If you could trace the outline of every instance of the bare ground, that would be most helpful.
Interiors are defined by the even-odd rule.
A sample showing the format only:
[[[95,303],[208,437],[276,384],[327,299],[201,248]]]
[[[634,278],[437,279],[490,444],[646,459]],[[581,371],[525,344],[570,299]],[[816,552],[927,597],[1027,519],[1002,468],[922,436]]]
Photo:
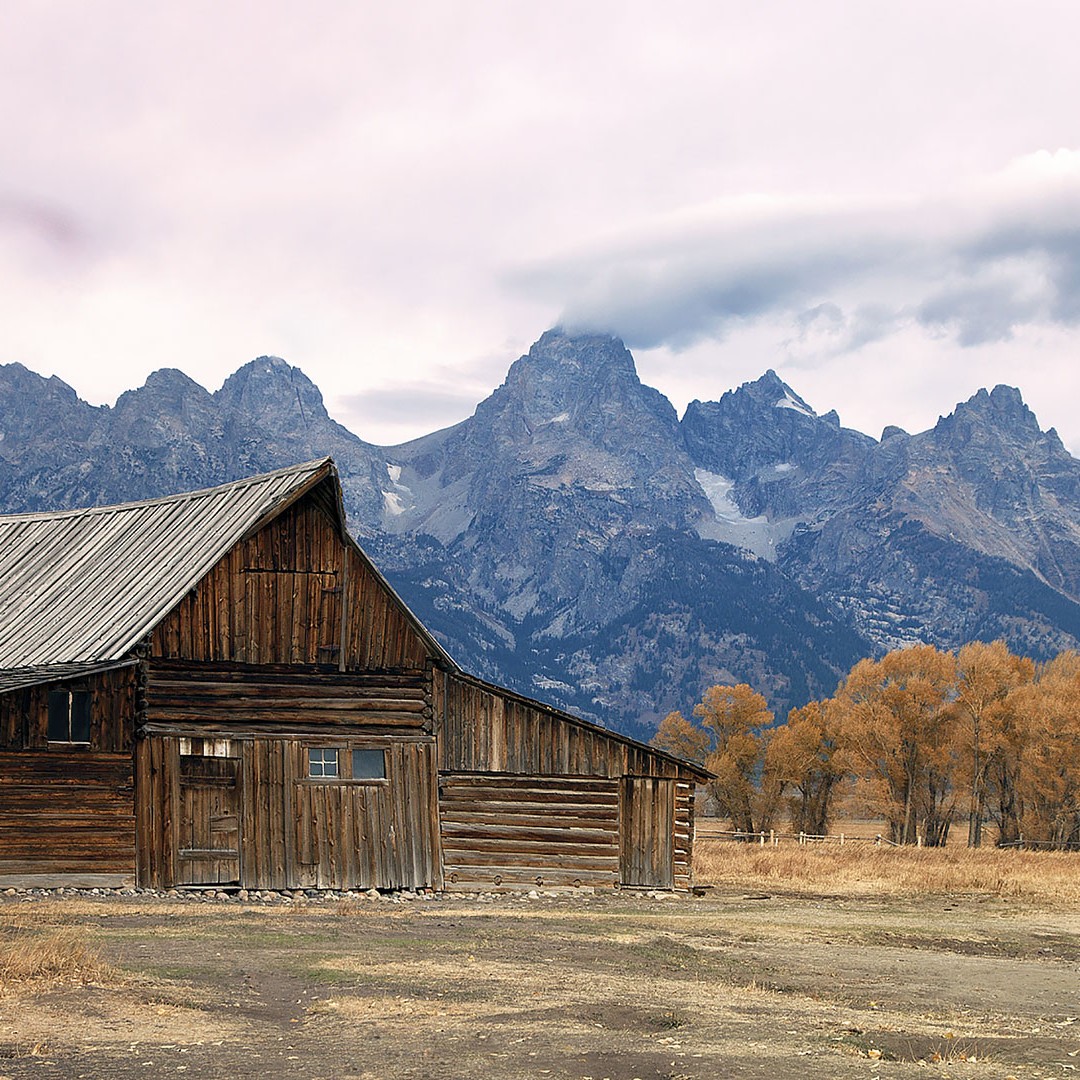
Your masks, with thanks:
[[[442,899],[404,903],[353,901],[272,908],[135,897],[11,900],[0,907],[0,926],[77,926],[107,965],[89,984],[59,980],[10,983],[0,990],[0,1078],[195,1076],[230,1078],[556,1078],[634,1080],[772,1077],[1065,1077],[1080,1069],[1080,912],[989,896],[889,898],[763,895],[732,890],[697,898],[622,894]]]

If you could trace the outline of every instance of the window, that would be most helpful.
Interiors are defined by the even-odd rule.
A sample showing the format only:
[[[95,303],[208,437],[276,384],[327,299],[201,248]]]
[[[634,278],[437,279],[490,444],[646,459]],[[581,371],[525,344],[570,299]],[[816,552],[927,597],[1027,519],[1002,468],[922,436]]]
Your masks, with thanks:
[[[48,695],[48,717],[47,736],[49,742],[84,744],[89,744],[90,736],[91,694],[87,691],[51,690]]]
[[[352,779],[357,780],[381,780],[386,778],[385,759],[385,752],[381,750],[364,750],[353,749],[352,754]]]
[[[309,766],[309,776],[315,778],[335,778],[339,776],[338,749],[309,748],[308,752]]]

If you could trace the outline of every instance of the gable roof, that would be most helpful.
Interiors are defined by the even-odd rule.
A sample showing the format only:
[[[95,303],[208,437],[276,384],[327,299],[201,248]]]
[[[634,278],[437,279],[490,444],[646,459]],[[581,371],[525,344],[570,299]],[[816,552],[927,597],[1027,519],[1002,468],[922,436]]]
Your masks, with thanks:
[[[327,457],[225,485],[137,503],[49,513],[0,517],[0,669],[113,661],[123,658],[237,542],[326,481],[320,502],[335,519],[343,540],[372,565],[347,532],[333,459]],[[387,585],[433,653],[445,659],[445,653]]]

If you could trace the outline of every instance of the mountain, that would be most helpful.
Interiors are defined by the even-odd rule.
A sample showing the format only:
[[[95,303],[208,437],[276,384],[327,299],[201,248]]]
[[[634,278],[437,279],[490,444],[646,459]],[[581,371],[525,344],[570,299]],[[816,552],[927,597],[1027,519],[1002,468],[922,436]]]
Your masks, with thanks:
[[[820,415],[772,371],[710,402],[693,401],[681,419],[663,395],[640,382],[631,353],[616,338],[551,330],[510,367],[505,380],[465,422],[399,446],[378,448],[331,420],[315,385],[278,357],[262,357],[239,369],[213,394],[175,370],[158,371],[111,407],[90,407],[59,379],[44,379],[17,364],[0,368],[0,507],[6,512],[123,501],[213,484],[331,452],[338,462],[350,524],[409,603],[465,666],[523,692],[641,736],[671,708],[689,709],[712,682],[748,681],[763,691],[778,712],[830,691],[860,656],[923,639],[950,648],[972,638],[1005,637],[1013,648],[1039,657],[1080,645],[1080,466],[1008,386],[980,391],[928,431],[913,435],[888,427],[879,440],[841,426],[835,411]]]

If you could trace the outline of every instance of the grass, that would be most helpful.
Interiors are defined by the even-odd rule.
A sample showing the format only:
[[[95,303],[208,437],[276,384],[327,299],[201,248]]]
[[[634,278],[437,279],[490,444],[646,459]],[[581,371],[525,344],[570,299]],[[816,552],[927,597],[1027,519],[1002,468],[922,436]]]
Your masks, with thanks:
[[[695,841],[694,864],[696,883],[753,890],[767,889],[789,892],[862,895],[909,896],[977,893],[1024,900],[1052,906],[1080,904],[1080,857],[1076,853],[962,848],[925,849],[872,847],[868,845],[832,846],[791,844],[763,846],[700,837]]]
[[[102,981],[115,973],[86,940],[85,928],[46,921],[35,913],[18,912],[0,919],[0,995],[14,992],[25,988],[37,991],[51,986]]]

